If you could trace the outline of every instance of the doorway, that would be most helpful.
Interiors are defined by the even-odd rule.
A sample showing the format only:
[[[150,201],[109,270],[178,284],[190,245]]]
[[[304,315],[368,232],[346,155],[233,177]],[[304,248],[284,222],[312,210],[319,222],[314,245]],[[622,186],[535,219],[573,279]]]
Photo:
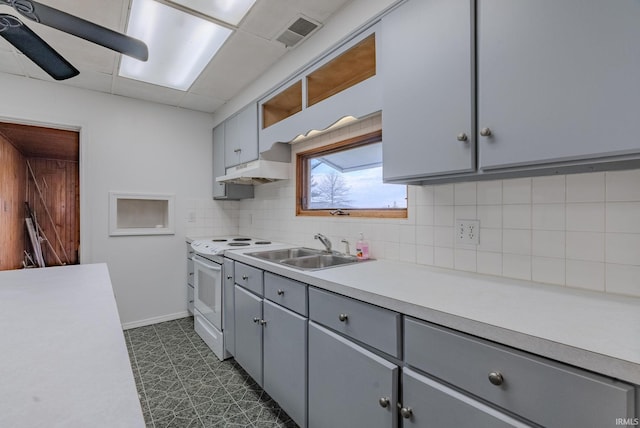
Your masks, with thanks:
[[[0,231],[0,270],[6,270],[40,266],[39,259],[47,266],[79,264],[80,226],[79,140],[79,131],[13,123],[0,122]]]

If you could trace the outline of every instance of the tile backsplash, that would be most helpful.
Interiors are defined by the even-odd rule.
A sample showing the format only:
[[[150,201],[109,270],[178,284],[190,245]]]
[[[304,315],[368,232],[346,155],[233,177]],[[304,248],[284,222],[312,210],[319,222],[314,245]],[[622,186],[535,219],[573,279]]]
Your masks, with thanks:
[[[228,204],[214,214],[223,216],[222,224],[234,225],[234,217],[238,221],[236,230],[241,234],[319,248],[312,235],[319,232],[328,236],[339,250],[344,249],[340,241],[346,238],[353,249],[360,232],[365,234],[373,258],[388,259],[599,291],[640,297],[640,170],[631,170],[422,186],[408,186],[408,219],[361,219],[345,217],[329,218],[295,217],[295,180],[289,180],[256,186],[255,198]],[[320,135],[293,146],[291,170],[295,173],[295,152],[330,143],[381,128],[380,117],[374,117],[343,128]],[[479,245],[458,245],[455,240],[455,219],[478,219],[480,224]]]

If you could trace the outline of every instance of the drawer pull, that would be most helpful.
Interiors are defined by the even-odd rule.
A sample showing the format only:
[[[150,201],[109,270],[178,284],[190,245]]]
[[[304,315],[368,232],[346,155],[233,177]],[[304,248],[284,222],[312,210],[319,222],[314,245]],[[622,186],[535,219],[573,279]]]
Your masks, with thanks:
[[[500,372],[490,372],[488,376],[489,381],[494,385],[499,386],[504,382],[504,378]]]
[[[260,318],[256,317],[254,317],[253,320],[254,323],[258,323],[260,322]]]
[[[277,292],[277,294],[281,296],[284,295],[284,290],[280,289],[278,289]]]
[[[242,279],[246,281],[247,279],[248,281],[248,276],[246,275],[242,275]]]
[[[381,397],[378,402],[381,407],[386,408],[388,407],[390,403],[390,399],[386,397]]]
[[[338,316],[340,322],[346,322],[348,319],[348,315],[343,313],[339,314],[339,318]]]

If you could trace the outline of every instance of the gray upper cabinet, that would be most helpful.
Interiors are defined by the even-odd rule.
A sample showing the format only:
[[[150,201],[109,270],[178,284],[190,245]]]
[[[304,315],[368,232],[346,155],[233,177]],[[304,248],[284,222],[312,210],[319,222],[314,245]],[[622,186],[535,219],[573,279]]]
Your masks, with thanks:
[[[257,104],[252,103],[224,122],[225,132],[225,154],[224,156],[226,168],[248,162],[258,159],[258,127]]]
[[[384,180],[404,182],[416,178],[447,173],[471,171],[475,169],[475,144],[472,117],[472,12],[470,0],[411,0],[383,18],[380,36],[379,65],[383,79],[383,138]]]
[[[218,199],[236,200],[249,198],[253,198],[254,194],[254,189],[252,185],[245,185],[241,184],[217,182],[215,177],[224,176],[226,171],[225,164],[225,122],[213,129],[213,189],[213,199],[220,200]]]
[[[620,0],[613,2],[598,0],[540,0],[536,1],[478,0],[478,129],[490,128],[491,137],[479,136],[479,168],[486,170],[503,167],[596,158],[640,152],[637,121],[640,116],[640,25],[640,3],[636,0]]]
[[[215,177],[222,176],[225,174],[225,128],[223,123],[213,129],[213,197],[214,199],[226,197],[226,184],[221,182],[216,182]]]

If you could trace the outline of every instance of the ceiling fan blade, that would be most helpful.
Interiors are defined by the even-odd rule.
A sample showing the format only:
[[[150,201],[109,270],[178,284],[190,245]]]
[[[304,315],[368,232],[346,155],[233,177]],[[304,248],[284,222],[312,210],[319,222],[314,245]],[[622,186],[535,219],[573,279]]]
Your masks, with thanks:
[[[26,26],[17,18],[11,15],[5,14],[0,14],[0,35],[56,80],[64,80],[78,75],[79,71],[43,40],[39,36]]]
[[[120,33],[59,10],[31,0],[15,0],[12,5],[23,16],[34,21],[73,35],[110,49],[143,61],[148,60],[148,49],[146,44],[139,40]]]

